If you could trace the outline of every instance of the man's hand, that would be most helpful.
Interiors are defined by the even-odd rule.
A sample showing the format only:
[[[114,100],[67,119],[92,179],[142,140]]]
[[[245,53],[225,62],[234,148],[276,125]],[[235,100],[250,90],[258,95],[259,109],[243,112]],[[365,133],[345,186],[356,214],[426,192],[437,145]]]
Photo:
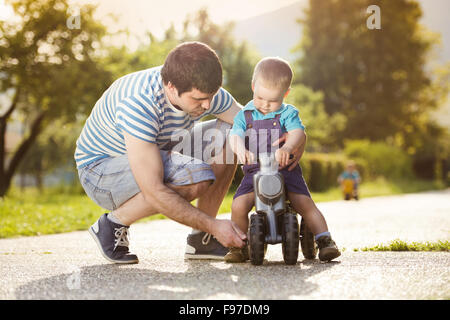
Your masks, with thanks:
[[[245,245],[246,236],[233,221],[228,220],[216,219],[214,225],[212,232],[213,236],[225,247],[237,247],[241,248]]]
[[[306,134],[304,134],[304,139],[302,139],[300,143],[293,147],[291,152],[290,153],[293,157],[289,160],[286,166],[283,166],[279,169],[282,169],[287,166],[289,166],[288,171],[292,171],[295,168],[304,152],[306,143]],[[272,146],[277,146],[283,142],[286,142],[288,138],[289,133],[284,133],[281,137],[272,144]]]

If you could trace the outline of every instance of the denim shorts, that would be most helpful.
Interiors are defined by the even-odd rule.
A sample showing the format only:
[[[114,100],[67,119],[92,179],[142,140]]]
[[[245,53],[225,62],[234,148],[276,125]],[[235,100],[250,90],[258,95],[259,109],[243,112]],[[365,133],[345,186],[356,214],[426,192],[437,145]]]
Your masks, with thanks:
[[[179,148],[180,144],[175,142],[164,147],[160,152],[164,168],[164,183],[170,183],[176,185],[186,185],[198,183],[204,181],[215,181],[215,176],[208,162],[216,155],[218,151],[223,149],[231,125],[221,120],[217,119],[196,124],[189,132],[191,138],[191,142],[187,139],[181,141],[189,141],[184,148]],[[111,211],[119,207],[125,202],[140,192],[140,189],[136,182],[130,167],[127,154],[116,157],[110,157],[98,160],[83,167],[78,170],[79,179],[87,195],[97,204],[103,208]],[[220,134],[209,134],[209,139],[205,138],[210,128],[219,130],[222,134],[220,139]],[[194,143],[194,138],[200,138],[201,143]]]

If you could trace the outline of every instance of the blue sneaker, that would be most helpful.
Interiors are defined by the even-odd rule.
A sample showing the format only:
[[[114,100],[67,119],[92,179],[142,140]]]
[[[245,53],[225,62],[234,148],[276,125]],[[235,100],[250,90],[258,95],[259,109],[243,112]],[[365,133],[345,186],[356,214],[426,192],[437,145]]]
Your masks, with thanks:
[[[201,232],[196,234],[189,234],[187,238],[187,244],[185,254],[185,259],[204,259],[223,260],[225,255],[228,253],[228,248],[224,247],[220,242],[210,234],[205,232]]]
[[[97,244],[104,258],[111,262],[121,264],[131,264],[139,262],[136,255],[129,253],[128,230],[130,227],[115,223],[109,220],[105,212],[89,229],[89,232]]]

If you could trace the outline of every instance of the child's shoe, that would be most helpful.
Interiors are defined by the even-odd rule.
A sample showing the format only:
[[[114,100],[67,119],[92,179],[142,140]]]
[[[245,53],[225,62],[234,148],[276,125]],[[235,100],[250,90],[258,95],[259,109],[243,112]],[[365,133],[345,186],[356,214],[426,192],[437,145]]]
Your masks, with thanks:
[[[330,261],[340,256],[341,254],[335,243],[331,238],[330,236],[324,235],[317,239],[316,242],[319,248],[319,257],[320,261]]]
[[[224,259],[226,262],[233,263],[245,262],[249,259],[248,250],[248,246],[246,245],[242,248],[230,248],[228,252],[225,256]]]

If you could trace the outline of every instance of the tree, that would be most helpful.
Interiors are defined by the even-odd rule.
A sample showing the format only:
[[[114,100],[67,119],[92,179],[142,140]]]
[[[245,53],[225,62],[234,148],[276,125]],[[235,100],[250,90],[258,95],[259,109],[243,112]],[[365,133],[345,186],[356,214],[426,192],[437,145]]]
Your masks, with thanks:
[[[157,39],[154,35],[148,32],[149,44],[141,44],[136,50],[132,51],[125,45],[119,47],[113,46],[104,49],[109,53],[103,57],[101,62],[104,68],[112,74],[114,79],[118,78],[129,73],[161,65],[163,64],[167,55],[179,42],[174,36],[172,27],[166,31],[166,37],[161,40]]]
[[[73,177],[77,177],[77,171],[73,155],[76,141],[84,124],[84,118],[81,118],[79,121],[67,123],[64,119],[57,119],[53,121],[52,125],[45,128],[37,138],[35,142],[30,148],[27,153],[26,161],[22,161],[17,173],[30,175],[34,177],[36,185],[39,189],[43,189],[44,176],[58,170],[67,173],[71,173]]]
[[[143,44],[136,50],[132,52],[125,46],[119,47],[111,47],[107,49],[108,53],[104,58],[102,62],[106,69],[112,73],[116,77],[122,76],[131,72],[156,66],[163,64],[167,55],[174,47],[180,43],[188,41],[199,41],[207,44],[216,51],[222,63],[224,78],[223,85],[240,103],[245,104],[252,99],[251,82],[254,67],[259,59],[258,53],[245,42],[237,42],[232,36],[233,23],[226,23],[223,25],[218,25],[212,22],[206,9],[201,9],[193,15],[188,15],[183,24],[183,31],[178,35],[173,25],[171,25],[160,40],[151,33],[148,34],[149,44]]]
[[[435,42],[434,37],[419,25],[419,20],[422,14],[419,4],[415,1],[404,0],[392,1],[376,1],[381,10],[381,29],[369,29],[366,24],[366,20],[369,16],[365,10],[374,2],[367,0],[316,0],[311,2],[305,19],[300,22],[304,25],[304,37],[298,49],[303,53],[298,62],[300,82],[316,91],[323,91],[325,109],[328,114],[343,113],[347,118],[347,125],[338,138],[341,142],[345,138],[367,138],[371,140],[389,140],[406,150],[414,143],[409,137],[411,133],[429,125],[424,115],[437,107],[441,96],[427,94],[435,85],[432,75],[425,67],[430,50]]]
[[[6,2],[14,8],[15,18],[7,22],[1,22],[0,29],[0,93],[12,95],[10,104],[2,107],[5,111],[0,117],[0,196],[5,195],[11,183],[12,177],[41,132],[46,126],[51,125],[55,119],[61,119],[72,123],[79,115],[89,111],[100,94],[104,91],[111,81],[111,74],[101,69],[96,53],[102,38],[106,33],[104,26],[94,20],[92,16],[95,9],[92,5],[80,8],[80,28],[68,29],[72,18],[69,3],[65,0],[14,0]],[[6,160],[5,147],[5,137],[7,126],[13,114],[18,114],[28,126],[25,131],[25,136],[10,159]]]
[[[337,145],[339,144],[337,138],[344,129],[345,129],[346,119],[341,113],[336,113],[332,115],[328,115],[325,111],[322,92],[315,92],[309,88],[299,84],[292,87],[285,101],[287,103],[294,105],[299,111],[299,115],[306,128],[306,132],[308,136],[307,150],[315,152],[322,152],[335,151]]]
[[[238,102],[245,104],[252,99],[251,81],[254,67],[259,59],[259,54],[244,41],[239,43],[233,38],[232,31],[235,25],[231,22],[227,23],[221,26],[212,22],[206,9],[201,9],[193,16],[188,16],[184,23],[183,35],[179,41],[199,41],[207,44],[216,51],[223,65],[224,77],[224,82],[223,86],[235,97]]]

